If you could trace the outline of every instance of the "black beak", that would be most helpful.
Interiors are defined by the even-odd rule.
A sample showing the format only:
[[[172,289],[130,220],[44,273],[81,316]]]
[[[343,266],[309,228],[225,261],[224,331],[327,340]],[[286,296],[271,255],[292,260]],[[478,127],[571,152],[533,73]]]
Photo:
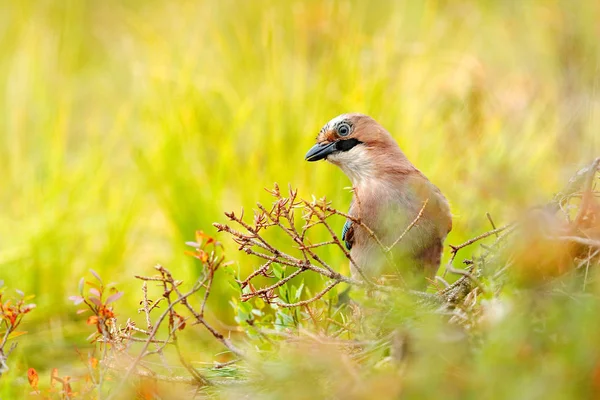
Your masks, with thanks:
[[[332,142],[325,144],[317,143],[309,150],[305,156],[305,161],[317,161],[325,158],[329,155],[337,150],[336,146],[336,142]]]

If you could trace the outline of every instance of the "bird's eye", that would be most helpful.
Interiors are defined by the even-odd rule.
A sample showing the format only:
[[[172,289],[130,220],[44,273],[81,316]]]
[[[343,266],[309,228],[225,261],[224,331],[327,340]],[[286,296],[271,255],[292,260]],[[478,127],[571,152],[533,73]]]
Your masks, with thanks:
[[[340,124],[339,124],[337,128],[337,133],[341,136],[345,136],[349,135],[351,131],[351,127],[348,123],[344,122]]]

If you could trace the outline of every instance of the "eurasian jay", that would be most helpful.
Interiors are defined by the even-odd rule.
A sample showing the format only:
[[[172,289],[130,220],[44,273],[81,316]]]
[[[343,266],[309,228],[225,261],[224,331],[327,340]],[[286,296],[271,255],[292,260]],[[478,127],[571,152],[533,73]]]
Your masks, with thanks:
[[[304,157],[308,161],[326,160],[340,167],[353,183],[353,195],[349,215],[359,220],[362,224],[347,220],[343,228],[342,237],[353,261],[365,276],[378,281],[388,278],[397,279],[413,285],[423,286],[426,278],[432,279],[439,268],[444,241],[452,226],[451,214],[447,200],[438,188],[425,177],[406,157],[390,134],[372,118],[361,113],[341,114],[327,123],[318,134],[317,142]],[[359,280],[362,275],[351,264],[352,275]]]

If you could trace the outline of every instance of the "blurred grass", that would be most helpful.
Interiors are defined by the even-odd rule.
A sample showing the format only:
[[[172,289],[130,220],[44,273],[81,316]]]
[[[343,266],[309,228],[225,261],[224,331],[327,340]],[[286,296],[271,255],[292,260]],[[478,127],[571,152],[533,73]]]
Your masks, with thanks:
[[[20,353],[22,365],[46,366],[48,355],[72,349],[73,333],[82,328],[66,298],[76,290],[78,278],[92,268],[120,284],[133,311],[139,294],[131,277],[159,262],[189,278],[196,276],[193,262],[182,254],[195,229],[214,232],[210,223],[223,220],[222,210],[252,209],[256,201],[271,201],[263,189],[274,182],[299,188],[301,196],[326,196],[341,210],[349,205],[348,181],[339,170],[325,163],[307,165],[302,158],[323,123],[338,114],[354,110],[372,115],[392,133],[411,160],[435,182],[451,201],[456,223],[448,241],[455,244],[486,228],[485,212],[490,212],[498,224],[509,220],[525,207],[548,200],[576,168],[600,153],[599,87],[600,5],[590,1],[485,2],[413,1],[181,1],[10,1],[0,4],[0,162],[0,276],[8,285],[38,296],[29,336]],[[227,293],[213,300],[212,308],[219,316],[228,313]],[[233,243],[226,243],[230,258],[238,259]],[[341,254],[330,254],[333,263],[345,264]]]

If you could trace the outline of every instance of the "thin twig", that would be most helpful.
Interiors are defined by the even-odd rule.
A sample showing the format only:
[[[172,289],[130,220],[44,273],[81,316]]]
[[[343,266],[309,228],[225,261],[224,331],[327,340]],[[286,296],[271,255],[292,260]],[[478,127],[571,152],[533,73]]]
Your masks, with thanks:
[[[182,294],[178,288],[174,283],[171,273],[162,266],[157,267],[161,273],[164,273],[168,280],[173,284],[172,286],[173,290],[177,293],[178,297],[175,301],[180,302],[192,313],[198,323],[202,324],[212,335],[233,353],[239,357],[243,357],[243,352],[240,350],[220,333],[214,329],[211,325],[207,323],[204,317],[191,306],[187,300],[188,297],[202,288],[202,285],[196,285],[191,291],[186,294]]]
[[[464,276],[471,280],[483,293],[487,293],[485,288],[482,284],[470,271],[459,269],[454,268],[452,265],[448,265],[447,269],[449,272]]]
[[[365,282],[372,284],[371,280],[368,278],[360,266],[357,265],[353,259],[350,254],[346,249],[337,236],[326,221],[325,216],[317,211],[315,207],[311,203],[306,203],[307,207],[312,211],[326,228],[329,232],[332,238],[335,243],[342,251],[346,257],[354,267],[359,273]]]
[[[270,286],[263,288],[253,292],[247,293],[241,295],[243,302],[262,294],[265,294],[283,285],[300,274],[306,270],[304,269],[298,269],[291,274],[279,280],[274,284]]]
[[[321,298],[334,287],[342,281],[334,280],[327,285],[323,290],[318,293],[313,297],[309,299],[301,301],[294,303],[286,303],[280,302],[275,303],[282,307],[287,308],[297,307],[306,305],[312,303],[317,300]]]
[[[596,240],[574,236],[559,236],[555,238],[559,240],[569,241],[581,244],[587,246],[600,248],[600,240]]]
[[[147,350],[151,342],[150,340],[154,338],[158,331],[158,328],[167,316],[168,316],[175,305],[186,300],[190,296],[197,292],[200,288],[194,288],[185,294],[181,295],[170,304],[163,312],[158,319],[154,326],[148,339],[137,356],[126,371],[116,389],[111,394],[107,399],[112,399],[116,395],[121,393],[123,387],[141,359],[146,356]]]
[[[418,214],[414,219],[406,228],[401,235],[397,238],[395,242],[386,249],[389,253],[404,237],[417,223],[419,221],[423,214],[426,206],[427,206],[429,199],[426,199],[423,204]]]
[[[490,236],[495,235],[508,229],[514,227],[515,223],[511,224],[508,224],[501,227],[484,233],[461,244],[456,246],[452,245],[449,245],[451,249],[451,257],[447,264],[444,272],[441,276],[445,279],[447,272],[453,269],[452,264],[458,252],[458,251],[475,243]],[[501,235],[497,240],[498,242],[501,238]]]

